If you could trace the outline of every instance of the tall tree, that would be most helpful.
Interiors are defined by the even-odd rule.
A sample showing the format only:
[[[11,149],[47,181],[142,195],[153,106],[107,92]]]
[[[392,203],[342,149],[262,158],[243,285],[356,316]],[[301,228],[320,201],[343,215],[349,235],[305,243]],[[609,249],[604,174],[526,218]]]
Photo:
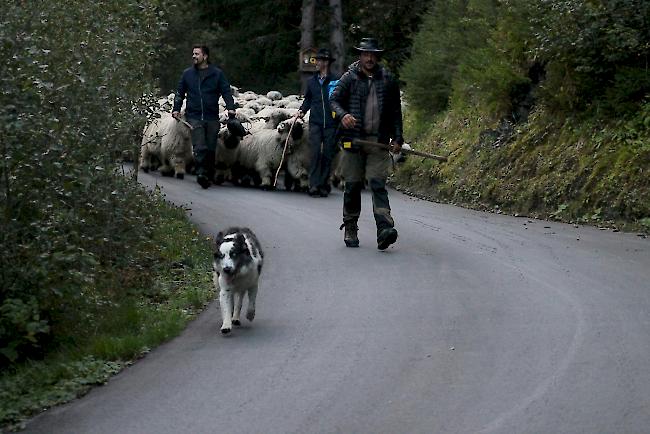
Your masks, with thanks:
[[[341,0],[329,0],[330,12],[330,48],[333,56],[336,60],[332,65],[332,72],[339,75],[343,72],[345,65],[345,50],[343,26],[343,16]]]
[[[301,32],[300,47],[301,54],[304,50],[314,48],[314,17],[316,4],[315,0],[303,0],[302,5],[302,17],[300,27]],[[310,74],[301,71],[301,93],[304,93],[306,88],[306,84]]]

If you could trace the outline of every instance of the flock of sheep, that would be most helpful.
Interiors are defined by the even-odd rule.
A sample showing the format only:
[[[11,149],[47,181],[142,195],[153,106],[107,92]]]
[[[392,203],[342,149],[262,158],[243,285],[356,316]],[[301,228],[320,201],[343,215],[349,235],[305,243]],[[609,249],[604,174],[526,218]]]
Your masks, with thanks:
[[[237,107],[236,116],[249,133],[242,137],[235,135],[226,127],[227,115],[222,99],[220,109],[222,126],[218,134],[213,183],[220,184],[227,181],[239,185],[254,185],[266,189],[275,189],[276,175],[282,172],[286,190],[307,191],[310,156],[308,140],[309,112],[302,119],[295,116],[303,100],[297,95],[283,96],[279,91],[270,91],[264,96],[251,91],[241,92],[232,86],[233,96]],[[189,123],[178,121],[171,116],[174,94],[159,100],[154,119],[145,126],[141,144],[140,167],[146,172],[157,169],[165,176],[175,176],[182,180],[186,172],[192,168],[193,159]],[[339,185],[338,169],[339,152],[335,158],[332,170],[332,184]]]

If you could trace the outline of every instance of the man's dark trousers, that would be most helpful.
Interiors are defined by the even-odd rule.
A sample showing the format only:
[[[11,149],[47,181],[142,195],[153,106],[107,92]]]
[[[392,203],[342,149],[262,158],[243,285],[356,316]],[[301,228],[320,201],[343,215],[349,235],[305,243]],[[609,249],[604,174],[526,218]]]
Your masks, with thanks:
[[[188,120],[192,127],[191,136],[197,176],[204,176],[213,181],[215,169],[215,156],[218,132],[221,125],[218,120],[203,121],[196,119],[190,119]]]
[[[394,222],[391,213],[386,183],[392,160],[387,150],[368,145],[363,145],[360,149],[352,150],[344,150],[341,161],[343,178],[345,179],[343,203],[343,224],[356,226],[361,212],[361,192],[364,187],[364,178],[368,180],[368,184],[372,193],[373,212],[378,234],[384,229],[394,227]],[[377,141],[376,137],[370,137],[368,141]]]
[[[324,127],[310,122],[309,129],[310,157],[309,182],[310,190],[315,189],[323,190],[329,188],[329,179],[332,165],[332,161],[336,152],[335,141],[335,137],[336,127]]]

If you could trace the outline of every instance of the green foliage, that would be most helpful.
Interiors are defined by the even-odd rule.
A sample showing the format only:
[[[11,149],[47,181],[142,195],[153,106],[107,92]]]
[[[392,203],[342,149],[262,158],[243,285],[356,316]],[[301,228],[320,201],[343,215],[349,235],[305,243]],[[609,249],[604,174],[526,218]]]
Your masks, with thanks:
[[[493,117],[502,117],[517,110],[526,94],[541,81],[534,95],[549,108],[562,112],[593,110],[610,114],[633,111],[650,91],[650,74],[647,67],[650,50],[650,3],[640,0],[604,0],[592,2],[577,0],[545,0],[530,5],[519,2],[484,0],[459,1],[436,2],[415,39],[412,58],[404,66],[403,75],[407,82],[407,96],[415,109],[431,114],[440,112],[450,106],[460,107],[479,104]]]
[[[245,0],[198,0],[196,4],[201,15],[198,24],[210,32],[209,46],[219,51],[213,60],[223,69],[231,84],[258,92],[266,92],[272,89],[295,93],[299,90],[299,76],[297,72],[298,44],[300,40],[301,0],[278,0],[259,2],[253,2]],[[280,89],[276,86],[290,72],[296,73],[291,88]],[[181,28],[189,29],[195,26],[193,22],[178,23]],[[186,41],[184,37],[180,41],[186,47]],[[175,73],[180,77],[181,67]]]
[[[598,102],[612,113],[619,111],[621,107],[630,108],[624,101],[640,102],[650,91],[650,74],[647,67],[650,50],[650,3],[643,0],[605,0],[591,1],[569,0],[545,0],[532,4],[531,24],[534,38],[531,42],[531,54],[548,64],[548,74],[546,82],[543,86],[544,96],[548,103],[561,110],[586,109],[592,102]]]
[[[0,424],[14,423],[30,413],[77,396],[93,384],[100,383],[131,359],[178,333],[190,317],[214,295],[209,276],[209,249],[188,222],[182,209],[166,206],[159,192],[147,192],[118,168],[116,157],[134,149],[156,92],[151,71],[154,48],[166,26],[166,10],[174,10],[166,0],[92,2],[69,0],[40,3],[38,8],[26,8],[22,1],[4,5],[0,17],[0,54],[5,61],[0,83],[0,253]]]
[[[650,52],[650,3],[639,0],[547,0],[531,3],[512,1],[470,0],[436,3],[415,39],[412,59],[405,65],[402,76],[407,80],[406,95],[413,111],[406,119],[407,134],[415,134],[424,144],[443,143],[452,156],[448,164],[429,166],[412,159],[397,177],[401,183],[443,199],[476,207],[491,209],[496,206],[518,213],[589,222],[613,221],[641,225],[650,215],[647,179],[650,81],[647,65]]]
[[[451,92],[452,80],[457,69],[460,55],[465,48],[465,35],[469,34],[467,27],[461,20],[466,11],[465,1],[437,2],[431,11],[425,18],[421,29],[414,38],[411,59],[405,63],[401,73],[403,79],[407,82],[406,91],[407,99],[414,109],[429,114],[434,114],[445,110],[448,106],[448,102]]]
[[[414,37],[421,25],[425,14],[433,4],[443,2],[424,1],[418,2],[417,7],[413,3],[390,0],[343,0],[343,7],[346,48],[347,54],[345,59],[340,59],[346,67],[358,58],[358,54],[354,48],[362,38],[371,36],[378,39],[384,52],[382,56],[383,63],[399,77],[401,67],[410,57]],[[324,44],[328,44],[328,34],[322,40]],[[327,27],[329,23],[320,20]]]
[[[481,121],[477,108],[468,108],[465,112],[451,111],[433,126],[428,137],[420,142],[444,143],[444,150],[432,149],[439,153],[451,153],[449,162],[442,164],[422,164],[413,158],[396,176],[396,182],[406,188],[437,199],[484,210],[499,210],[515,214],[594,224],[612,224],[629,229],[643,229],[650,212],[650,177],[646,176],[650,160],[650,130],[642,123],[647,120],[648,103],[644,104],[639,114],[607,122],[576,116],[558,119],[553,111],[538,106],[524,125],[505,127],[502,123]]]
[[[98,266],[123,270],[136,266],[130,251],[144,246],[149,241],[153,215],[137,205],[144,195],[113,169],[114,156],[134,147],[133,132],[141,130],[148,101],[141,96],[154,90],[143,78],[150,76],[149,60],[152,45],[164,27],[162,2],[109,1],[91,2],[68,0],[64,2],[42,4],[37,8],[27,8],[19,2],[3,6],[0,30],[0,55],[5,61],[3,73],[0,77],[0,147],[0,217],[2,224],[0,249],[0,366],[27,357],[39,357],[51,346],[57,346],[56,337],[61,328],[87,323],[93,313],[88,310],[106,297],[98,288],[106,278],[98,270]],[[117,292],[120,286],[101,290]]]
[[[0,378],[0,427],[17,429],[22,428],[20,424],[26,414],[45,409],[55,404],[69,401],[81,395],[94,385],[99,384],[104,384],[110,376],[122,369],[123,363],[99,360],[91,356],[87,356],[80,360],[47,364],[39,363],[23,367],[19,372],[12,376],[4,375]]]
[[[412,57],[404,66],[402,74],[407,83],[406,92],[408,100],[416,110],[429,115],[445,111],[451,105],[460,106],[483,104],[496,116],[508,113],[513,107],[522,87],[526,89],[529,80],[526,76],[526,70],[520,66],[523,62],[523,47],[521,42],[516,42],[515,35],[519,30],[514,12],[491,0],[437,2],[425,19],[422,28],[415,38]]]
[[[24,363],[14,363],[0,375],[0,426],[20,424],[21,420],[44,409],[80,396],[95,384],[102,384],[113,374],[154,347],[178,334],[185,326],[215,296],[210,273],[210,247],[189,222],[183,209],[165,205],[157,194],[146,204],[156,210],[156,223],[150,232],[151,240],[146,252],[128,252],[132,260],[146,265],[147,269],[132,268],[115,270],[96,267],[97,274],[106,276],[96,281],[97,287],[88,289],[89,302],[81,321],[72,323],[69,318],[58,324],[57,337],[59,344],[56,349],[52,348],[42,360],[28,360]],[[114,272],[127,274],[119,282],[109,276]],[[156,259],[150,262],[142,258],[143,254]]]
[[[231,84],[245,89],[264,93],[272,89],[288,93],[297,93],[300,88],[300,76],[298,72],[298,54],[300,38],[301,0],[269,0],[262,2],[252,2],[248,0],[192,0],[170,9],[168,29],[157,48],[156,61],[156,73],[164,92],[175,90],[181,71],[190,64],[190,45],[196,42],[205,42],[210,47],[212,61],[223,69]],[[412,4],[390,0],[342,0],[346,57],[336,61],[346,68],[358,57],[354,47],[362,37],[371,36],[377,37],[385,49],[384,62],[396,74],[409,55],[412,38],[420,24],[422,15],[429,3],[414,8]],[[314,40],[316,46],[328,46],[330,42],[330,5],[323,1],[316,1]]]

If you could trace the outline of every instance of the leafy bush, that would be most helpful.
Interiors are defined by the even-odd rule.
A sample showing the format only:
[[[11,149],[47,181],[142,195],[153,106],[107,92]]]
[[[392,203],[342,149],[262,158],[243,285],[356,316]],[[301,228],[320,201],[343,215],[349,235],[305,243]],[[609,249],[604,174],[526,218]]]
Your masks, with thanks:
[[[114,169],[115,156],[135,148],[134,134],[141,130],[150,101],[142,95],[154,94],[149,61],[154,43],[164,28],[165,1],[98,1],[66,0],[61,2],[41,2],[38,7],[27,7],[21,2],[12,2],[3,6],[0,19],[0,55],[5,62],[0,81],[0,155],[0,204],[2,228],[0,242],[0,365],[30,357],[39,357],[46,349],[60,343],[54,339],[62,328],[90,326],[94,310],[123,290],[122,282],[132,278],[142,260],[134,260],[133,253],[146,248],[156,216],[148,207],[152,202]],[[118,281],[100,270],[123,270]]]
[[[603,0],[593,1],[571,0],[546,0],[533,3],[530,22],[533,32],[531,43],[531,54],[549,65],[547,80],[543,87],[545,100],[562,110],[584,110],[593,102],[604,102],[604,106],[614,114],[622,107],[630,109],[626,102],[631,100],[638,105],[650,90],[650,77],[647,66],[650,49],[650,20],[650,3],[644,0]]]

